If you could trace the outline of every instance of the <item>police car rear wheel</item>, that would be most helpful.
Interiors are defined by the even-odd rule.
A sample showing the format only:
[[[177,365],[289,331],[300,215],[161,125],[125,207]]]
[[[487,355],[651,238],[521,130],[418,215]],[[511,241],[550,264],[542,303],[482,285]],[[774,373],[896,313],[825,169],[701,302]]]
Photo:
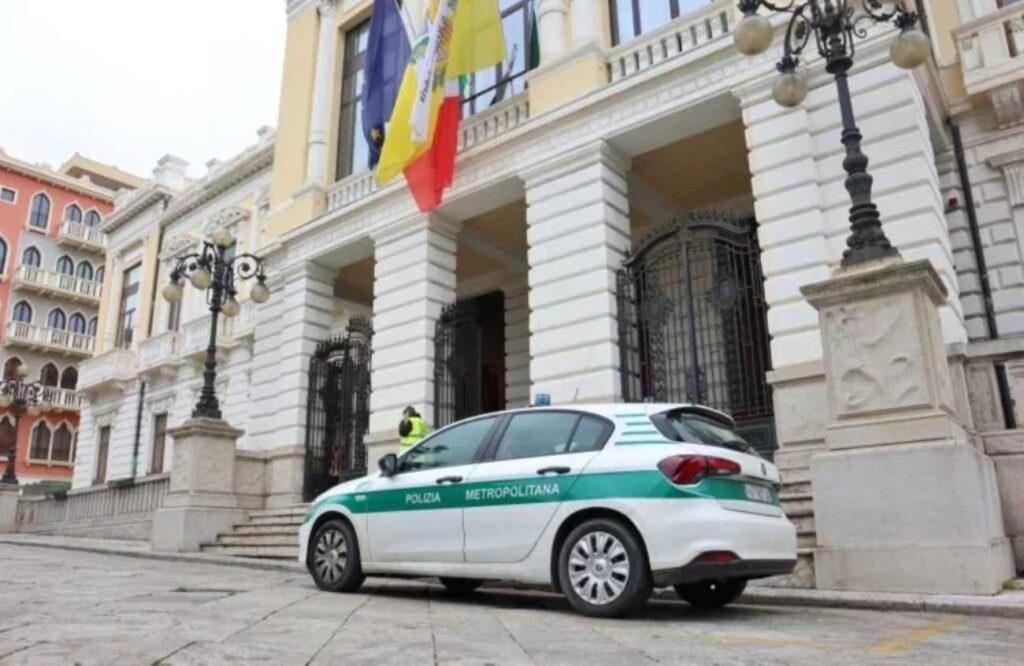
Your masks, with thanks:
[[[447,591],[456,595],[465,595],[474,591],[482,585],[483,581],[479,579],[453,578],[441,577],[440,581]]]
[[[362,573],[359,549],[354,533],[350,526],[343,521],[335,519],[327,522],[319,528],[313,541],[312,551],[310,555],[309,568],[315,583],[319,589],[335,592],[350,592],[358,590],[365,578]]]
[[[747,581],[742,579],[734,579],[719,581],[705,581],[689,584],[679,584],[674,586],[678,596],[694,607],[703,610],[710,610],[723,607],[737,600],[745,589]]]
[[[581,524],[569,534],[562,546],[559,559],[559,572],[561,588],[575,609],[587,615],[599,617],[618,617],[636,612],[644,607],[651,593],[652,586],[648,565],[638,537],[621,521],[610,519],[592,519]]]

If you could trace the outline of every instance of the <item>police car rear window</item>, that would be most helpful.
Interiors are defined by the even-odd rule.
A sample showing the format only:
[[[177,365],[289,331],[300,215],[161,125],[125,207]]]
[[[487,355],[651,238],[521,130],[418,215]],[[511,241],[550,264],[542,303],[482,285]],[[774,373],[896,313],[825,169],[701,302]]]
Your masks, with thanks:
[[[717,420],[703,414],[682,409],[651,415],[651,421],[663,436],[674,441],[707,445],[730,449],[753,455],[759,455],[754,448],[725,422]]]

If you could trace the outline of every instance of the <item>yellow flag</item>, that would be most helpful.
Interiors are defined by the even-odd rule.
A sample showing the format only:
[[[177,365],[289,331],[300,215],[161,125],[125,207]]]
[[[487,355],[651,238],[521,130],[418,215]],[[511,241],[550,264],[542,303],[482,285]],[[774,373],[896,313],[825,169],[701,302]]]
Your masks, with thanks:
[[[496,0],[461,0],[454,24],[454,33],[451,40],[447,76],[451,78],[473,73],[496,65],[505,59],[506,54],[498,4]]]

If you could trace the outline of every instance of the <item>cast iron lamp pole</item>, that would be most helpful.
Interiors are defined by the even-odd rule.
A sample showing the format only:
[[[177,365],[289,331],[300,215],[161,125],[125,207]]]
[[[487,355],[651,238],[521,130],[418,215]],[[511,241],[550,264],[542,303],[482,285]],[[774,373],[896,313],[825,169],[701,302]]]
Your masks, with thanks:
[[[854,38],[864,38],[868,34],[862,23],[892,22],[901,31],[892,44],[890,54],[894,64],[904,69],[912,69],[924,63],[930,53],[929,39],[917,28],[918,14],[906,9],[902,0],[739,0],[738,6],[744,15],[733,36],[739,51],[747,55],[761,54],[769,47],[774,32],[769,21],[756,13],[759,7],[791,15],[785,32],[783,56],[777,65],[780,75],[773,88],[773,99],[783,107],[796,107],[806,98],[807,84],[804,75],[798,71],[799,57],[813,35],[815,48],[825,62],[825,70],[835,78],[843,129],[841,139],[846,151],[843,167],[847,174],[845,185],[851,198],[850,219],[851,230],[842,262],[844,266],[900,255],[884,234],[877,206],[871,201],[872,179],[867,170],[868,158],[861,150],[862,136],[855,122],[848,81],[848,72],[852,66],[855,47]]]
[[[27,367],[21,363],[16,369],[14,378],[4,379],[0,385],[0,393],[3,397],[5,402],[9,401],[8,408],[14,416],[14,438],[10,449],[7,454],[6,466],[0,483],[18,485],[16,473],[17,441],[20,428],[21,417],[26,413],[35,410],[38,404],[42,386],[36,382],[25,382],[24,380],[28,373]]]
[[[265,303],[271,294],[265,284],[266,277],[261,259],[248,253],[228,258],[227,251],[235,240],[227,230],[221,229],[211,234],[210,241],[203,241],[199,252],[191,253],[179,258],[170,275],[170,282],[163,290],[164,298],[169,302],[179,302],[182,297],[182,279],[187,277],[194,287],[204,291],[211,315],[210,333],[203,373],[203,385],[199,399],[192,413],[193,418],[207,418],[220,419],[222,415],[215,391],[218,318],[221,313],[228,317],[235,317],[241,309],[236,297],[235,281],[256,277],[257,283],[250,292],[250,298],[257,303]]]

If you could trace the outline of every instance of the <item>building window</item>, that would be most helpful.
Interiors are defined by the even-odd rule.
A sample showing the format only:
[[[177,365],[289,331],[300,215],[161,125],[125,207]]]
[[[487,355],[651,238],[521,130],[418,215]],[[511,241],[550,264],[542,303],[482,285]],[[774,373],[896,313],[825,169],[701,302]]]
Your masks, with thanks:
[[[92,281],[94,276],[94,271],[92,265],[87,261],[83,261],[78,264],[76,272],[77,276],[85,280]]]
[[[180,326],[181,306],[180,300],[168,303],[167,327],[167,331],[178,331]]]
[[[47,229],[51,205],[49,197],[42,193],[34,195],[31,204],[29,222],[30,226],[39,229]]]
[[[53,434],[50,458],[51,462],[68,463],[72,462],[72,451],[74,434],[66,423],[62,423]]]
[[[18,369],[22,364],[20,359],[16,357],[10,357],[5,362],[3,368],[3,379],[6,380],[16,379]]]
[[[164,466],[164,457],[167,432],[167,413],[162,413],[154,416],[153,421],[153,431],[152,450],[150,470],[150,474],[157,474],[163,472]]]
[[[75,271],[73,260],[69,256],[65,255],[59,258],[56,263],[56,269],[57,273],[65,275],[73,275]]]
[[[0,421],[0,450],[5,456],[9,452],[14,445],[16,440],[14,425],[10,418],[5,415]]]
[[[99,225],[101,221],[100,214],[94,210],[90,210],[85,216],[85,225],[91,227],[95,227]]]
[[[66,330],[67,326],[67,321],[65,313],[59,308],[55,308],[48,314],[47,323],[48,328],[58,330]]]
[[[87,324],[84,316],[79,313],[75,313],[70,317],[68,331],[69,329],[72,333],[81,334],[87,334]]]
[[[2,187],[0,190],[0,201],[8,203],[14,203],[16,200],[16,191],[10,188]]]
[[[14,305],[12,316],[14,321],[29,324],[32,322],[33,312],[31,306],[25,301],[20,301]]]
[[[33,429],[30,441],[30,446],[29,459],[40,461],[45,461],[49,460],[51,437],[51,430],[45,421],[39,421]]]
[[[40,383],[44,385],[44,386],[57,387],[59,383],[59,372],[56,366],[52,363],[46,363],[42,368],[40,372]]]
[[[3,239],[0,239],[0,275],[3,274],[6,266],[6,262],[8,247],[6,243]]]
[[[65,220],[70,222],[81,223],[82,219],[82,209],[76,204],[72,204],[65,210]]]
[[[98,317],[92,317],[88,323],[87,330],[87,334],[94,337],[97,335],[98,325]]]
[[[653,30],[676,18],[707,6],[713,0],[609,0],[613,44],[617,45]]]
[[[141,275],[141,265],[137,265],[124,272],[119,313],[116,343],[118,347],[126,349],[131,346],[137,324],[139,300],[139,282]]]
[[[364,77],[365,51],[368,43],[369,29],[369,21],[365,21],[346,33],[343,71],[342,76],[342,91],[337,166],[337,178],[341,179],[358,172],[368,169],[369,149],[365,139],[362,123],[362,100],[361,95]]]
[[[97,282],[102,283],[104,279],[105,273],[105,267],[100,265],[95,272],[95,276],[94,280]]]
[[[480,112],[498,102],[525,90],[525,74],[540,63],[531,62],[533,50],[532,20],[533,4],[530,0],[505,0],[500,3],[502,27],[506,45],[507,60],[490,69],[477,72],[469,76],[463,92],[463,118]]]
[[[23,251],[22,258],[22,262],[24,265],[37,268],[41,266],[41,254],[37,248],[30,246]]]
[[[106,480],[108,455],[111,432],[111,426],[104,426],[99,429],[97,450],[95,471],[93,481],[94,485],[103,484]]]
[[[60,386],[61,388],[71,390],[76,390],[77,386],[78,376],[77,369],[73,366],[69,366],[61,373]]]

